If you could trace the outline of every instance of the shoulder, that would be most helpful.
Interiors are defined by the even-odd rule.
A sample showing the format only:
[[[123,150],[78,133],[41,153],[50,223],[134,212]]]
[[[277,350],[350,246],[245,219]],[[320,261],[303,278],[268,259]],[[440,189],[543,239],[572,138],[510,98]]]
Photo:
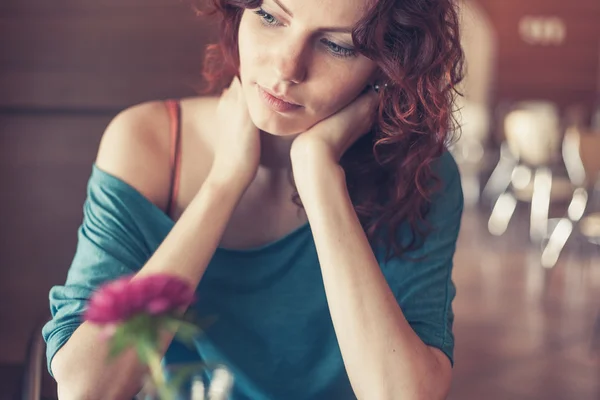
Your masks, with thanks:
[[[438,192],[441,194],[450,192],[455,194],[462,193],[460,170],[452,154],[447,149],[440,157],[433,162],[432,167],[432,171],[437,179],[438,178],[441,182],[441,186]]]
[[[135,105],[124,110],[117,114],[108,125],[101,140],[96,161],[96,166],[103,171],[121,180],[134,188],[159,208],[164,209],[168,201],[172,173],[170,156],[171,152],[170,117],[166,102],[162,101],[151,101]],[[211,98],[197,97],[181,99],[181,123],[182,135],[194,135],[202,131],[206,131],[200,123],[204,114],[208,117],[211,111]]]
[[[460,228],[464,204],[463,190],[462,188],[460,170],[453,156],[449,151],[445,151],[440,158],[437,159],[432,166],[432,170],[438,181],[436,188],[431,197],[429,210],[425,216],[429,226],[433,230],[429,238],[435,238],[436,234],[449,235],[456,240]]]
[[[169,114],[165,103],[161,101],[151,101],[130,107],[117,114],[108,125],[101,140],[95,165],[100,169],[120,179],[133,187],[158,206],[166,204],[170,179],[169,150],[170,146],[169,133]]]

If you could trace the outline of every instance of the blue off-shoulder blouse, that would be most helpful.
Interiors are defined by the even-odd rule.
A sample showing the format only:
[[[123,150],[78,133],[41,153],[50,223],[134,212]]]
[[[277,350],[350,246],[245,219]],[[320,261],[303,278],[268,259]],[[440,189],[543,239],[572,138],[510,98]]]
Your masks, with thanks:
[[[166,353],[164,362],[168,364],[200,361],[226,364],[235,375],[233,399],[324,399],[343,399],[354,398],[330,316],[314,241],[308,224],[274,242],[251,250],[217,249],[198,288],[197,315],[217,317],[204,334],[197,338],[194,350],[174,341]],[[51,319],[43,329],[49,367],[53,356],[67,341],[80,324],[86,301],[99,284],[138,271],[144,265],[175,224],[166,214],[128,184],[94,166],[89,180],[82,224],[78,232],[77,250],[64,285],[53,287],[50,292]],[[463,197],[458,169],[452,156],[447,152],[436,162],[435,169],[442,182],[442,189],[434,196],[427,219],[431,230],[421,247],[401,257],[385,261],[385,248],[373,248],[380,267],[408,322],[425,344],[438,348],[453,361],[454,336],[452,302],[455,296],[455,287],[451,278],[453,260],[463,207]],[[411,236],[406,223],[399,230],[398,241]],[[356,343],[368,347],[370,343]]]

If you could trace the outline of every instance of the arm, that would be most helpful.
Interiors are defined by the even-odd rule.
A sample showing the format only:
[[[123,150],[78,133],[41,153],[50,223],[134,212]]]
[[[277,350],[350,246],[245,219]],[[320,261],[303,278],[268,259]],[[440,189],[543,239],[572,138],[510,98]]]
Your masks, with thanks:
[[[412,328],[384,276],[351,203],[345,183],[344,172],[335,161],[327,157],[319,157],[319,149],[312,148],[296,152],[296,157],[292,157],[297,187],[310,222],[319,258],[327,298],[336,334],[348,375],[358,399],[443,399],[447,395],[451,380],[451,365],[447,356],[439,349],[426,345]]]
[[[159,272],[180,275],[195,287],[201,279],[244,187],[226,182],[211,172],[200,190],[164,241],[138,272],[137,276]],[[52,360],[51,369],[58,383],[60,399],[130,399],[139,391],[144,370],[132,352],[126,353],[109,365],[105,362],[107,354],[107,346],[99,340],[97,327],[84,322],[76,330]],[[160,141],[167,129],[167,123],[159,121],[154,127],[144,126],[146,122],[157,123],[147,115],[165,111],[156,109],[163,105],[147,105],[123,112],[111,124],[104,135],[96,163],[98,167],[129,182],[155,203],[159,204],[168,184],[168,160],[164,157],[164,163],[158,162],[167,151],[162,151]],[[101,231],[108,243],[118,242],[119,238],[111,237],[111,231],[95,225],[96,215],[87,215],[84,219],[84,227],[89,224],[95,233]],[[173,337],[165,337],[163,348],[165,352]],[[102,265],[90,265],[85,268],[100,268]]]

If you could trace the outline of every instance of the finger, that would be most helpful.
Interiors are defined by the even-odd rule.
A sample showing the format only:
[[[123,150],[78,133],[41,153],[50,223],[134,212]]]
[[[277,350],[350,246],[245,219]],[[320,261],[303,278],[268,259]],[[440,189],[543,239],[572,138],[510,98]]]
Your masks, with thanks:
[[[366,112],[370,112],[374,111],[379,104],[380,93],[379,95],[379,93],[374,91],[375,90],[369,90],[367,91],[361,95],[361,99],[366,110]]]
[[[356,110],[354,110],[358,119],[359,126],[363,126],[364,130],[368,130],[372,125],[375,119],[377,109],[379,105],[379,93],[370,90],[360,95],[356,102]]]
[[[221,95],[221,99],[231,101],[235,100],[239,100],[241,96],[241,84],[238,78],[234,76],[229,86],[223,90]]]
[[[224,88],[222,93],[224,94],[228,92],[231,93],[235,93],[237,88],[239,84],[239,78],[238,80],[237,76],[234,76],[231,81],[228,87]]]
[[[240,91],[242,86],[239,77],[235,76],[232,81],[232,89],[237,90],[235,91]]]

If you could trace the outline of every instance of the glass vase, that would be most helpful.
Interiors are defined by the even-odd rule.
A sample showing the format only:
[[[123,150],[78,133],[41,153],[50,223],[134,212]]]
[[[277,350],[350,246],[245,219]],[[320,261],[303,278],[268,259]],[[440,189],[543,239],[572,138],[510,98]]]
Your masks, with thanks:
[[[158,388],[154,383],[151,374],[147,374],[144,378],[142,390],[138,394],[135,399],[138,400],[229,400],[233,386],[233,375],[229,369],[223,365],[217,365],[209,366],[204,364],[200,365],[188,365],[185,364],[169,366],[163,369],[166,385]]]

